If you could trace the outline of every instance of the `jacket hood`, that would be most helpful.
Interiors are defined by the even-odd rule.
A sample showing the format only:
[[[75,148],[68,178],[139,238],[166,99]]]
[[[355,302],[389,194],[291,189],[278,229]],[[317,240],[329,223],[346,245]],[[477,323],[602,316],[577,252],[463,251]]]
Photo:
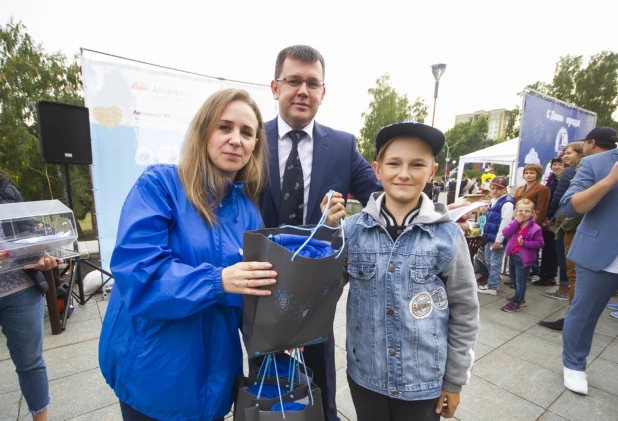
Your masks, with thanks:
[[[451,219],[446,206],[441,203],[435,203],[427,196],[421,192],[421,198],[422,202],[418,215],[414,221],[414,223],[429,224],[451,221]],[[361,211],[372,217],[377,222],[381,224],[379,215],[380,211],[379,203],[381,203],[384,198],[385,192],[376,192],[371,195],[366,207]]]

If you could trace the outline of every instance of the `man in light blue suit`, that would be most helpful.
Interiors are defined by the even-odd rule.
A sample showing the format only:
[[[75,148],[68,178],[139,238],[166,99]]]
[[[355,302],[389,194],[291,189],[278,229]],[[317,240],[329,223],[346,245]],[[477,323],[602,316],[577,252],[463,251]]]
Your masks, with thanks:
[[[585,371],[586,359],[589,354],[597,321],[612,295],[618,288],[618,151],[616,147],[618,136],[614,129],[607,127],[597,127],[585,139],[584,154],[587,155],[581,162],[577,173],[560,203],[563,214],[568,217],[586,214],[578,227],[568,255],[569,259],[576,263],[576,279],[575,296],[564,322],[563,343],[564,385],[575,393],[588,394],[588,386]],[[595,148],[607,149],[606,152],[591,154]]]

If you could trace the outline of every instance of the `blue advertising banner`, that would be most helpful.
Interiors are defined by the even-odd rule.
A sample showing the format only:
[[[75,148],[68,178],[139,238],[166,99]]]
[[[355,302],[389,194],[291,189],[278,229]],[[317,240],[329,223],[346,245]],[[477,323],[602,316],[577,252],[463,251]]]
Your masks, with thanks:
[[[195,112],[210,95],[223,88],[246,89],[258,105],[266,121],[277,115],[277,102],[273,100],[269,86],[234,82],[186,73],[112,57],[86,50],[82,54],[82,69],[85,105],[89,108],[93,158],[92,173],[97,220],[99,247],[102,267],[107,270],[115,243],[121,209],[127,194],[137,179],[147,166],[156,163],[178,163],[185,132]]]
[[[561,154],[564,147],[567,143],[583,139],[596,125],[597,114],[526,89],[524,93],[524,99],[520,133],[520,143],[516,184],[519,186],[525,183],[522,176],[525,165],[532,163],[540,164],[545,169],[544,178],[550,173],[550,162],[552,158]]]

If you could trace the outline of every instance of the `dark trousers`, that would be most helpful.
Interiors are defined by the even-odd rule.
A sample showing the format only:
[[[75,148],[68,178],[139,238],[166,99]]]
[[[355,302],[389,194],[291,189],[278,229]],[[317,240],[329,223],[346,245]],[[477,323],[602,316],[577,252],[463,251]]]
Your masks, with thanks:
[[[356,384],[348,375],[347,377],[350,390],[358,421],[440,421],[440,414],[435,413],[435,408],[438,399],[423,400],[417,401],[408,401],[397,399],[371,391]]]
[[[120,407],[123,421],[157,421],[157,420],[146,415],[136,410],[122,402],[120,402]],[[223,421],[223,418],[219,418],[211,421]]]
[[[336,405],[336,381],[335,358],[335,347],[334,336],[331,332],[331,338],[328,342],[307,346],[304,351],[305,365],[314,371],[313,383],[321,389],[325,421],[336,421],[339,419]]]
[[[544,246],[542,250],[542,257],[540,269],[540,274],[542,278],[554,279],[557,275],[558,259],[554,233],[549,230],[542,230],[542,233],[544,242]]]

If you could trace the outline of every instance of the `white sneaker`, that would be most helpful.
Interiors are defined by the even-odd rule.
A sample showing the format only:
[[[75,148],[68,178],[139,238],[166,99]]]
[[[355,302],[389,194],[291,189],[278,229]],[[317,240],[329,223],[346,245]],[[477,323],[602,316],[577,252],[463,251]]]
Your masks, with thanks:
[[[588,387],[587,376],[584,371],[578,371],[570,369],[564,366],[564,386],[568,389],[576,393],[587,395],[588,393]]]
[[[486,285],[482,285],[477,287],[477,292],[483,294],[491,295],[496,296],[497,294],[497,290],[495,289],[491,289]]]
[[[530,276],[531,283],[532,282],[536,282],[540,280],[540,276],[538,275],[534,275]]]

